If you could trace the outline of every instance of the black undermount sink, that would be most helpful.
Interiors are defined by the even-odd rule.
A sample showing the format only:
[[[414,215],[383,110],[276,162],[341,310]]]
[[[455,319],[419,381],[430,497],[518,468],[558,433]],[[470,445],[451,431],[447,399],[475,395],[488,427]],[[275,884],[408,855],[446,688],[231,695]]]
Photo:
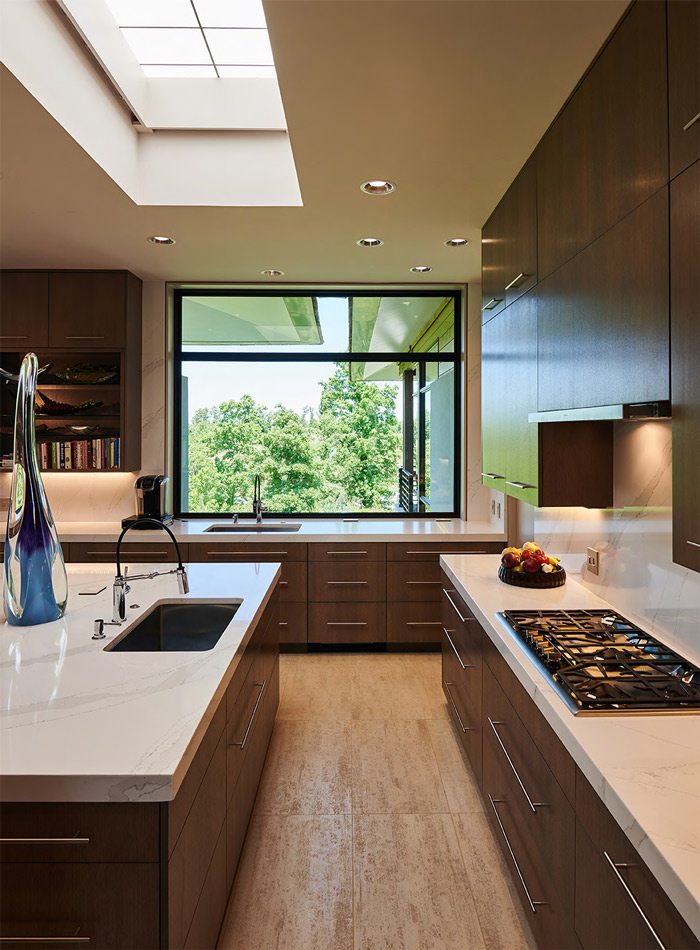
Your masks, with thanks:
[[[299,531],[301,527],[301,523],[265,523],[259,524],[255,522],[247,523],[232,523],[215,524],[205,529],[205,533],[227,533],[282,532],[290,533]]]
[[[211,650],[216,644],[239,608],[240,604],[200,604],[179,602],[158,605],[125,634],[105,647],[106,651],[125,652],[147,652],[204,651]]]

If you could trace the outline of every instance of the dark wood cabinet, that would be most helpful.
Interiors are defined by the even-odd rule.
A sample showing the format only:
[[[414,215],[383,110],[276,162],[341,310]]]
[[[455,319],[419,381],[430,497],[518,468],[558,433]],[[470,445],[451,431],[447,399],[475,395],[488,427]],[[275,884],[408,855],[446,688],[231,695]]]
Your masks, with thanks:
[[[409,603],[389,602],[387,606],[386,635],[387,643],[394,644],[417,644],[430,645],[436,647],[440,644],[442,629],[441,613],[439,605],[433,601],[420,603],[413,602]]]
[[[609,41],[537,148],[538,267],[540,280],[557,269],[663,187],[668,179],[668,126],[666,60],[666,14],[663,0],[645,0],[633,4]]]
[[[484,445],[492,445],[501,478],[497,480],[485,475],[482,482],[534,506],[582,505],[589,507],[607,507],[613,503],[613,467],[612,422],[575,422],[545,423],[529,422],[529,414],[537,411],[538,339],[538,291],[534,290],[523,295],[481,330],[489,338],[489,353],[498,345],[498,370],[495,381],[490,373],[484,373],[482,397],[482,428]]]
[[[49,312],[50,346],[72,349],[123,348],[126,342],[127,309],[132,282],[137,281],[140,295],[140,281],[127,272],[109,271],[79,271],[75,272],[51,272],[49,279]]]
[[[382,643],[386,641],[386,604],[362,602],[352,603],[337,603],[313,603],[309,605],[308,641],[312,643],[321,644],[343,644]]]
[[[438,563],[423,562],[414,563],[406,562],[395,562],[387,564],[387,601],[392,602],[406,603],[419,602],[433,602],[438,603],[441,599],[442,582],[441,577],[441,569]]]
[[[307,631],[308,621],[308,608],[306,603],[294,603],[284,602],[280,604],[279,627],[279,641],[281,645],[306,645],[308,637]]]
[[[49,277],[47,272],[0,271],[0,348],[19,351],[25,352],[49,346],[49,323],[48,310]]]
[[[700,572],[700,483],[698,477],[700,469],[700,374],[698,370],[698,342],[700,336],[700,198],[700,160],[671,182],[671,309],[673,436],[673,558],[674,562]]]
[[[507,307],[537,283],[537,203],[536,162],[532,157],[522,169],[502,199],[503,209],[505,217],[505,280],[504,289]]]
[[[506,306],[505,286],[507,282],[506,277],[506,221],[503,207],[500,203],[482,228],[482,323],[486,323]]]
[[[341,562],[313,562],[309,564],[308,589],[309,602],[382,602],[386,600],[386,562],[370,562],[345,559]]]
[[[668,194],[665,187],[537,286],[538,341],[537,362],[538,409],[542,411],[649,402],[670,399],[669,338]]]
[[[576,885],[575,928],[583,947],[593,950],[650,950],[698,947],[699,943],[659,885],[586,778],[579,770],[576,779]]]
[[[695,0],[668,0],[667,8],[668,34],[669,128],[670,174],[672,179],[700,157],[700,4]]]
[[[154,542],[142,543],[125,541],[121,547],[121,560],[126,563],[177,562],[176,552],[172,542]],[[64,546],[64,556],[66,561],[85,563],[115,563],[115,543],[109,542],[71,542],[68,552]],[[188,560],[188,545],[178,542],[183,561]]]

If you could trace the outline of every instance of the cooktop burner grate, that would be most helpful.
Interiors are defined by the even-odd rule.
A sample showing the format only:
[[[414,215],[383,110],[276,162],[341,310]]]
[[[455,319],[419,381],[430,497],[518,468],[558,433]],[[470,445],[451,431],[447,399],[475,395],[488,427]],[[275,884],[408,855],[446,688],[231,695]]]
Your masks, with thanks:
[[[594,610],[544,611],[507,611],[502,615],[510,627],[549,670],[554,680],[578,709],[590,711],[700,709],[700,669],[679,655],[615,611]]]

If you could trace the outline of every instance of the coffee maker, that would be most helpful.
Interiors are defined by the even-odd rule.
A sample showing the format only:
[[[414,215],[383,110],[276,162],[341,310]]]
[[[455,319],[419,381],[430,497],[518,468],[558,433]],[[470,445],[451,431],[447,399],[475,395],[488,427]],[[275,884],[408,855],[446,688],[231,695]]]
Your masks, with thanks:
[[[170,525],[174,519],[167,513],[165,496],[166,486],[169,480],[167,476],[159,474],[139,476],[135,483],[136,505],[137,515],[122,520],[122,527],[132,526],[137,529],[147,530],[154,527],[148,523],[140,524],[141,519],[151,518]]]

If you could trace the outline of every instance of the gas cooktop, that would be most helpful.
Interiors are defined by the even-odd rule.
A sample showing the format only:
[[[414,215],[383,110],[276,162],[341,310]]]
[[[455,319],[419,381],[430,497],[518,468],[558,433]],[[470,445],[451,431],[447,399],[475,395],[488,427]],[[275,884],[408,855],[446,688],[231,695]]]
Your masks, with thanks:
[[[506,611],[501,615],[514,632],[540,660],[576,711],[644,711],[651,712],[674,711],[700,711],[700,669],[614,611],[598,610],[526,610]]]

